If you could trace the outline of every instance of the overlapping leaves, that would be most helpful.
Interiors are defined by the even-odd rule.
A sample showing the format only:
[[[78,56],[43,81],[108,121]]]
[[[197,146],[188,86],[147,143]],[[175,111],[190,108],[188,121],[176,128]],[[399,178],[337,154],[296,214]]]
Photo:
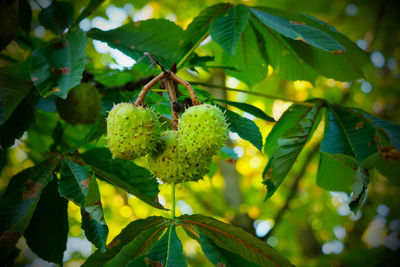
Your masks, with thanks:
[[[199,215],[185,215],[178,218],[174,221],[160,217],[150,217],[146,219],[132,222],[109,244],[105,252],[98,251],[88,258],[83,266],[151,266],[187,266],[186,260],[184,256],[181,242],[177,234],[175,229],[182,227],[189,236],[199,242],[208,259],[217,266],[224,264],[228,266],[292,266],[289,261],[280,255],[265,243],[241,229],[221,222],[215,219]]]

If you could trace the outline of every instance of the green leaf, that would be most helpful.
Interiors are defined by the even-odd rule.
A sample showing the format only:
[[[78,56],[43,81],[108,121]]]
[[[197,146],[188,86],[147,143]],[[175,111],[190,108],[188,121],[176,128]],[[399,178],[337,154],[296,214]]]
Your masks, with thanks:
[[[352,191],[352,193],[350,197],[351,201],[349,205],[350,209],[355,213],[365,197],[365,193],[369,182],[369,173],[367,169],[360,166],[357,170],[357,172],[355,176]]]
[[[105,0],[90,0],[90,1],[86,7],[81,13],[78,18],[74,21],[73,25],[77,25],[80,22],[85,18],[88,16],[102,4]]]
[[[177,48],[183,37],[183,30],[171,21],[162,19],[149,19],[151,20],[140,21],[129,23],[115,29],[108,31],[102,31],[98,29],[91,30],[88,34],[91,38],[105,42],[110,46],[119,50],[128,56],[136,60],[137,60],[143,57],[145,52],[149,53],[157,58],[165,68],[168,68],[179,59],[178,50]]]
[[[354,157],[358,162],[362,162],[364,159],[377,152],[377,145],[375,142],[376,130],[370,121],[361,114],[347,108],[332,104],[329,104],[329,113],[326,120],[326,128],[320,151],[332,154],[342,154]]]
[[[57,189],[57,181],[53,179],[46,187],[41,194],[40,199],[28,227],[24,233],[27,243],[34,253],[46,261],[62,264],[63,260],[63,255],[66,247],[68,232],[68,215],[67,211],[68,201],[60,196]]]
[[[29,68],[30,60],[26,60],[25,62],[18,63],[4,67],[0,68],[0,126],[8,119],[19,104],[25,97],[31,88],[32,87],[29,72]]]
[[[142,261],[148,262],[153,266],[178,267],[187,266],[186,260],[183,254],[183,250],[181,242],[178,237],[175,231],[175,224],[171,223],[167,231],[161,238],[154,246],[148,254],[144,257]],[[128,263],[127,266],[137,266],[138,261],[133,260],[133,261]]]
[[[306,80],[312,82],[314,82],[318,75],[317,71],[308,64],[305,61],[291,46],[288,39],[272,29],[263,24],[255,18],[253,16],[250,20],[251,25],[257,34],[257,39],[262,41],[259,46],[261,53],[265,59],[273,68],[281,78],[288,80]]]
[[[210,239],[199,230],[200,237],[199,240],[202,250],[210,262],[211,262],[216,266],[241,267],[256,267],[259,265],[254,264],[235,254],[218,246]]]
[[[181,61],[179,62],[178,67],[180,66],[198,46],[208,35],[208,30],[211,23],[218,15],[225,11],[229,9],[233,5],[223,3],[219,3],[212,6],[208,7],[201,11],[199,15],[193,19],[193,21],[189,24],[187,28],[184,32],[184,41],[180,48]]]
[[[303,42],[287,39],[289,43],[298,55],[305,63],[313,68],[319,74],[342,81],[349,81],[364,77],[362,68],[368,61],[365,52],[360,49],[357,45],[331,26],[315,18],[310,16],[288,11],[271,8],[261,7],[256,8],[271,15],[283,17],[291,21],[306,25],[318,29],[332,37],[344,47],[344,53],[333,53],[319,49]]]
[[[51,5],[43,9],[39,14],[39,22],[46,28],[52,31],[56,34],[63,34],[68,26],[70,26],[72,22],[73,16],[74,7],[70,3],[66,2],[53,1]]]
[[[115,255],[113,259],[112,259],[104,265],[108,267],[115,266],[126,266],[128,262],[147,252],[146,250],[154,246],[158,239],[163,233],[166,227],[167,226],[163,226],[157,225],[157,226],[145,230],[140,233],[130,242],[123,247],[119,253]]]
[[[391,158],[387,158],[383,157],[381,153],[378,152],[365,159],[361,164],[363,167],[368,169],[375,168],[383,175],[390,179],[391,180],[389,181],[398,186],[400,186],[400,162],[399,160],[395,160]]]
[[[78,29],[69,33],[66,37],[48,43],[44,46],[40,47],[33,51],[32,56],[32,64],[30,70],[32,80],[42,96],[47,96],[53,93],[58,96],[65,99],[67,96],[69,90],[80,83],[85,65],[86,56],[85,51],[88,39],[83,31]]]
[[[116,257],[116,261],[124,258],[122,254],[118,256],[116,256],[122,249],[129,244],[130,248],[134,245],[130,243],[135,241],[135,239],[140,235],[143,237],[142,233],[149,229],[159,229],[165,224],[166,220],[165,218],[156,216],[152,216],[145,219],[141,219],[134,221],[130,223],[122,230],[120,234],[114,238],[112,242],[107,245],[107,249],[105,252],[97,251],[88,258],[86,262],[81,266],[86,267],[91,267],[104,266],[105,263],[110,261]],[[150,244],[153,240],[157,241],[156,234],[153,238],[149,237],[147,240]],[[145,248],[143,246],[143,251]],[[146,244],[145,242],[142,244]],[[157,231],[155,230],[154,233]]]
[[[225,53],[219,53],[221,58],[222,64],[234,67],[234,70],[226,70],[226,73],[246,83],[251,86],[265,79],[268,73],[268,58],[266,54],[266,45],[264,37],[260,33],[251,23],[248,23],[239,40],[236,52],[232,57]]]
[[[96,179],[97,178],[92,174],[88,187],[88,191],[87,195],[85,199],[84,207],[81,208],[82,222],[82,227],[88,240],[94,244],[98,248],[103,251],[105,251],[105,249],[108,233],[108,228],[106,223],[104,219],[104,216],[99,189]]]
[[[310,25],[308,25],[302,21],[294,21],[287,18],[269,14],[260,10],[256,8],[251,8],[251,11],[257,19],[261,22],[266,26],[272,29],[286,37],[295,40],[300,40],[306,42],[306,43],[323,50],[335,53],[343,53],[344,48],[341,44],[330,35],[319,29]]]
[[[224,113],[227,119],[228,125],[229,130],[238,134],[243,139],[248,141],[255,146],[258,150],[262,150],[263,141],[262,140],[262,136],[258,127],[253,121],[243,117],[231,111],[220,106],[218,106]]]
[[[268,188],[267,198],[271,197],[287,175],[294,164],[297,158],[319,123],[321,116],[318,116],[324,102],[318,102],[312,107],[308,107],[296,105],[292,105],[285,113],[275,125],[267,139],[265,145],[268,150],[270,157],[269,161],[263,173],[263,182]],[[288,124],[290,120],[292,123]],[[298,120],[292,120],[296,118]]]
[[[223,13],[219,14],[210,24],[209,29],[210,34],[213,40],[219,44],[230,56],[234,55],[240,37],[247,24],[250,17],[250,10],[247,6],[241,5],[234,5]]]
[[[148,170],[138,166],[130,161],[119,159],[112,159],[112,156],[110,152],[107,148],[95,148],[85,152],[82,156],[82,158],[95,172],[98,177],[110,183],[118,186],[147,203],[157,208],[164,209],[158,201],[157,194],[158,196],[158,182]]]
[[[25,229],[26,229],[39,201],[40,195],[42,191],[53,178],[53,172],[56,165],[56,160],[43,162],[33,167],[24,170],[12,178],[5,191],[2,195],[0,199],[0,262],[4,262],[14,250],[14,247]]]
[[[280,255],[273,249],[264,242],[240,228],[221,222],[213,218],[200,215],[185,215],[178,218],[180,224],[183,224],[185,228],[191,228],[190,232],[198,238],[200,238],[199,230],[209,239],[213,241],[215,245],[241,257],[246,260],[259,266],[293,266],[287,259]]]
[[[75,203],[77,206],[83,207],[85,203],[85,199],[88,192],[89,183],[90,179],[89,174],[89,166],[83,166],[68,159],[62,161],[60,173],[59,190],[60,195]]]
[[[334,191],[343,191],[348,192],[350,189],[354,179],[358,165],[356,160],[352,157],[340,154],[329,154],[323,151],[320,155],[320,159],[318,172],[317,177],[317,185],[327,190]],[[340,175],[337,174],[340,173]]]
[[[0,38],[0,51],[7,47],[8,44],[14,39],[15,35],[16,35],[17,29],[16,25],[18,21],[17,19],[18,3],[17,1],[2,1],[0,22],[2,28]]]
[[[269,116],[263,111],[257,107],[246,103],[238,102],[231,101],[223,99],[215,99],[215,101],[225,103],[235,107],[251,114],[261,119],[271,122],[275,122],[275,120],[271,117]]]

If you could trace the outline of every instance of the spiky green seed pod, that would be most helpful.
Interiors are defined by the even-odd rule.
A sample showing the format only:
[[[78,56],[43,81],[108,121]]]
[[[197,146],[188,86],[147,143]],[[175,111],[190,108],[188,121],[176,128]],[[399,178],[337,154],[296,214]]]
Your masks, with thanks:
[[[114,158],[120,158],[130,160],[143,156],[156,150],[157,144],[158,144],[160,123],[155,113],[151,110],[146,108],[134,106],[132,103],[120,103],[112,108],[107,117],[107,135],[108,145],[112,153]]]
[[[223,146],[227,138],[227,125],[226,118],[218,107],[207,104],[201,104],[203,105],[193,106],[189,108],[184,112],[179,120],[179,126],[178,130],[180,138],[180,145],[189,155],[197,155],[201,157],[215,155],[219,149]]]
[[[175,182],[176,184],[188,181],[196,181],[203,178],[206,173],[208,173],[211,162],[211,157],[204,157],[200,158],[196,157],[192,157],[180,149],[178,132],[176,131],[167,131],[162,133],[161,138],[164,147],[161,153],[155,154],[149,159],[149,165],[155,176],[166,183],[170,183]]]
[[[100,112],[101,106],[101,97],[96,88],[92,84],[88,83],[83,83],[71,89],[66,99],[57,98],[55,102],[57,110],[61,118],[70,124],[74,125],[79,123],[86,124],[90,124],[95,122]]]

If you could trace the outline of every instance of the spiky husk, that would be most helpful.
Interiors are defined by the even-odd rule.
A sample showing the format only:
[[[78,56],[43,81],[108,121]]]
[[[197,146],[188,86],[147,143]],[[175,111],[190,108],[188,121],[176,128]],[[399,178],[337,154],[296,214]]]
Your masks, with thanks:
[[[193,106],[187,109],[182,115],[179,121],[179,127],[178,131],[180,136],[180,145],[188,154],[203,157],[215,155],[224,144],[227,138],[227,125],[226,118],[218,107],[204,103],[203,105]]]
[[[60,117],[68,123],[74,125],[80,123],[85,124],[89,124],[94,123],[97,119],[100,112],[101,106],[101,97],[96,88],[92,84],[88,83],[83,83],[71,89],[66,99],[57,98],[55,102]]]
[[[154,155],[149,159],[149,165],[155,176],[166,183],[170,183],[175,182],[176,184],[188,181],[197,181],[202,178],[208,173],[211,162],[211,157],[199,157],[190,155],[183,151],[181,149],[179,145],[179,136],[177,131],[167,131],[162,133],[161,138],[163,145],[162,152]]]
[[[156,114],[151,110],[146,108],[134,106],[132,103],[120,103],[112,108],[107,117],[107,135],[108,145],[112,153],[114,158],[120,158],[130,160],[146,155],[148,153],[153,153],[156,149],[158,143],[160,123]]]

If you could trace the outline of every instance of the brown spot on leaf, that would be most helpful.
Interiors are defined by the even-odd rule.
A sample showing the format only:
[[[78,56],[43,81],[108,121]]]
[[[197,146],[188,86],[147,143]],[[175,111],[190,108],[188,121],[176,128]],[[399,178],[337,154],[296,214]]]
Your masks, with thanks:
[[[271,179],[271,172],[272,172],[271,168],[265,173],[264,177],[264,181],[269,180],[267,179]]]
[[[233,163],[236,161],[234,160],[235,159],[229,158],[225,160],[225,161],[229,163]]]
[[[102,204],[100,200],[96,202],[92,205],[97,206],[102,206]]]
[[[380,152],[381,156],[385,159],[389,159],[395,161],[400,161],[400,152],[397,150],[392,146],[387,146],[389,147],[383,147]]]
[[[55,43],[53,44],[56,49],[62,49],[66,47],[67,45],[67,43],[65,42],[59,41],[55,41],[57,42],[53,42]]]
[[[375,143],[379,143],[380,142],[380,138],[378,134],[376,132],[376,134],[374,138]]]
[[[345,51],[345,49],[340,50],[330,51],[330,53],[337,55],[343,54]]]
[[[56,92],[60,92],[61,90],[59,88],[55,87],[52,87],[54,88],[50,91],[54,93]]]
[[[306,43],[308,43],[300,36],[296,38],[296,40]]]
[[[56,75],[65,75],[69,73],[69,69],[67,67],[59,68],[58,69],[53,67],[52,66],[51,71]]]
[[[40,80],[36,77],[32,77],[32,81],[34,82]]]
[[[10,245],[15,245],[18,241],[22,234],[21,232],[15,232],[13,233],[2,233],[0,237],[0,244],[5,243],[12,244]]]
[[[131,49],[134,49],[134,44],[132,44],[128,47]]]
[[[36,182],[29,180],[31,181],[27,181],[25,189],[22,194],[22,200],[26,200],[34,198],[38,193],[41,187],[41,183],[40,182]]]
[[[112,248],[119,244],[121,241],[119,239],[115,239],[107,245],[108,248]]]
[[[290,23],[296,25],[306,25],[306,23],[305,22],[297,21],[290,20]]]
[[[360,122],[358,122],[355,127],[356,130],[358,130],[362,128],[363,128],[364,124],[364,122],[362,121]]]
[[[120,40],[115,40],[114,43],[116,44],[120,44]]]
[[[142,22],[138,21],[134,23],[135,27],[139,27],[141,23]]]
[[[80,185],[82,189],[87,189],[89,185],[90,179],[91,178],[87,178],[87,179],[82,180],[79,182],[79,186]]]
[[[145,259],[146,265],[151,265],[153,267],[163,267],[164,265],[159,261],[154,261],[147,257]]]

